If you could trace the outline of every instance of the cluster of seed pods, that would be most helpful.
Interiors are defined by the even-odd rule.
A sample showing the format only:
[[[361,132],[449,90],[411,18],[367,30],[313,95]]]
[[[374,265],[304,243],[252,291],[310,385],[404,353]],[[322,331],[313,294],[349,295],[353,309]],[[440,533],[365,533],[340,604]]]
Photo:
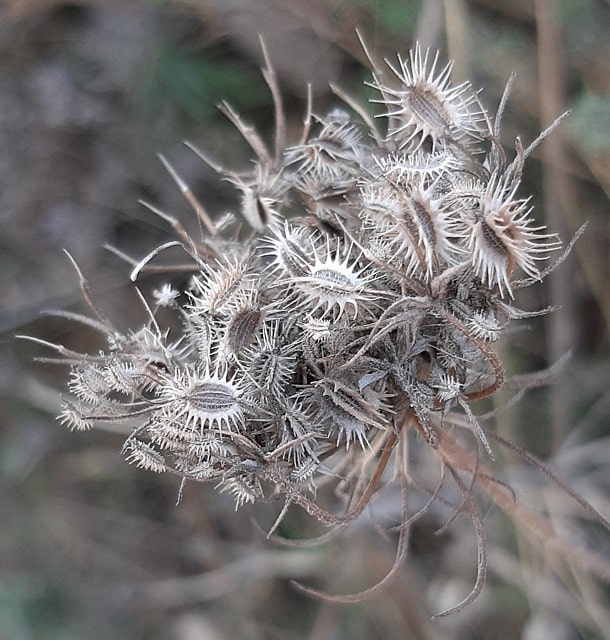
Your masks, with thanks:
[[[193,276],[180,288],[171,280],[160,282],[151,300],[142,299],[149,320],[135,331],[121,332],[98,311],[81,273],[83,287],[92,315],[63,314],[97,329],[107,342],[96,355],[80,354],[52,344],[71,365],[69,392],[59,419],[71,428],[85,429],[103,421],[124,422],[131,428],[122,450],[129,461],[149,471],[173,473],[186,481],[210,482],[233,495],[237,506],[283,495],[286,505],[297,504],[328,525],[352,521],[384,481],[384,471],[409,431],[417,433],[434,449],[449,416],[457,413],[489,451],[487,440],[470,407],[470,401],[492,394],[504,383],[503,366],[491,346],[511,320],[524,315],[512,306],[513,290],[540,280],[545,274],[537,264],[560,244],[532,219],[529,202],[518,194],[524,160],[542,137],[526,149],[518,141],[511,161],[499,143],[500,121],[508,89],[494,117],[490,116],[468,82],[454,87],[450,78],[451,64],[439,65],[437,56],[416,46],[407,58],[374,66],[370,85],[377,93],[377,116],[337,89],[342,106],[318,117],[309,108],[299,140],[288,142],[279,88],[271,66],[263,71],[275,102],[276,132],[273,149],[226,104],[222,107],[256,155],[246,172],[229,171],[191,147],[239,191],[239,206],[221,217],[210,216],[168,164],[169,170],[194,206],[207,232],[201,240],[189,236],[178,221],[151,206],[151,210],[171,223],[177,237],[133,264],[132,280],[138,279],[166,247],[179,245],[191,259]],[[318,487],[337,484],[349,498],[347,511],[338,514],[316,503]],[[159,325],[159,309],[174,316],[172,327]],[[406,459],[395,464],[407,482]]]

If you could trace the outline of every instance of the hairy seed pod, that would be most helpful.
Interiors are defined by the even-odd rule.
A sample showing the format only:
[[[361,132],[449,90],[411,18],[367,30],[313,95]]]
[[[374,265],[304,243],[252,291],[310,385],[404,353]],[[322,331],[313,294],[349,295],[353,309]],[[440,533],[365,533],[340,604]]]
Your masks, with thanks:
[[[57,416],[57,420],[72,431],[74,430],[81,431],[87,431],[94,427],[94,420],[84,416],[84,407],[79,407],[65,400],[62,404],[63,408],[59,415]]]
[[[161,473],[167,470],[165,458],[150,445],[134,438],[130,438],[126,442],[123,448],[123,454],[128,462],[136,464],[140,468],[157,473]]]
[[[244,348],[250,346],[261,323],[263,316],[262,310],[257,307],[253,307],[246,305],[235,314],[228,323],[224,339],[227,353],[232,354],[240,354]]]
[[[201,371],[194,367],[188,367],[176,371],[172,379],[168,381],[159,394],[161,402],[160,413],[168,420],[182,420],[186,429],[200,429],[203,434],[203,429],[221,429],[225,427],[236,429],[243,423],[243,414],[240,399],[242,391],[235,378],[229,379],[224,375],[212,374],[205,370]]]
[[[381,92],[382,98],[376,100],[389,108],[384,115],[389,119],[389,137],[397,141],[399,148],[406,149],[411,153],[423,147],[428,140],[433,152],[443,148],[443,143],[460,142],[471,137],[477,139],[481,137],[480,124],[483,120],[483,115],[475,94],[472,90],[469,81],[453,87],[450,80],[452,63],[448,63],[444,68],[435,75],[438,52],[429,65],[429,50],[422,54],[422,48],[418,45],[410,53],[408,62],[398,58],[399,69],[387,64],[400,82],[398,89],[382,82],[376,77],[372,86]]]
[[[518,266],[530,277],[539,278],[539,272],[534,261],[545,259],[548,252],[558,248],[559,244],[554,235],[538,233],[545,228],[541,226],[533,226],[527,201],[514,199],[514,188],[509,190],[502,180],[493,175],[481,200],[481,212],[473,226],[468,247],[471,253],[473,266],[482,282],[492,287],[497,287],[503,297],[507,293],[512,296],[510,277]]]

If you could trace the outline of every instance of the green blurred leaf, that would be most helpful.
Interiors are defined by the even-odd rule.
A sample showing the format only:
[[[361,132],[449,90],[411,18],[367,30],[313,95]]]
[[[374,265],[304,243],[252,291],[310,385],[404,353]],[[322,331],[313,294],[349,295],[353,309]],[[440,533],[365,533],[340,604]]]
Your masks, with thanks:
[[[6,576],[0,584],[0,619],[2,623],[0,630],[0,638],[14,640],[52,640],[59,639],[66,640],[76,637],[69,627],[68,613],[66,609],[66,595],[52,579],[25,573]]]
[[[239,67],[222,59],[213,59],[200,54],[196,55],[183,53],[172,48],[165,48],[160,51],[154,75],[154,83],[160,97],[170,100],[192,120],[203,121],[212,117],[216,114],[218,102],[225,99],[238,109],[246,109],[263,104],[269,100],[268,92],[257,71]]]
[[[575,144],[586,152],[593,154],[598,154],[610,151],[610,92],[603,95],[592,94],[587,92],[582,95],[575,105],[569,123],[570,136]]]
[[[404,36],[413,34],[421,8],[421,1],[402,2],[394,0],[356,0],[356,4],[364,7],[372,13],[380,27],[392,33]]]

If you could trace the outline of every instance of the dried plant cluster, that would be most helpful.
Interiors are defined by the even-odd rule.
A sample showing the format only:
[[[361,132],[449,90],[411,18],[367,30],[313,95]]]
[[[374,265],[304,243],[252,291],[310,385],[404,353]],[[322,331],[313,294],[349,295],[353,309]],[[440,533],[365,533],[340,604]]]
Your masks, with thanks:
[[[168,169],[193,205],[205,230],[202,240],[191,237],[176,219],[148,206],[172,225],[177,237],[134,264],[133,281],[169,246],[180,246],[189,257],[194,274],[184,291],[162,281],[149,302],[141,296],[149,318],[145,325],[123,334],[96,308],[82,273],[81,284],[92,315],[62,314],[99,330],[107,342],[99,354],[85,355],[51,344],[70,365],[69,391],[59,419],[71,429],[88,429],[98,422],[125,422],[133,427],[122,449],[127,460],[149,471],[173,473],[186,481],[210,482],[234,497],[236,506],[283,496],[286,508],[295,503],[326,525],[344,525],[363,511],[374,492],[390,480],[397,480],[407,494],[409,475],[405,443],[408,432],[417,432],[437,454],[464,498],[455,509],[472,517],[480,544],[478,585],[460,607],[475,597],[484,576],[483,530],[471,493],[475,480],[488,479],[479,460],[479,447],[491,454],[488,440],[469,403],[492,394],[504,384],[504,369],[492,346],[510,321],[526,315],[512,305],[514,290],[538,282],[547,272],[537,265],[561,244],[532,218],[531,206],[518,192],[525,159],[544,134],[525,150],[518,141],[511,161],[499,143],[500,121],[509,87],[493,119],[469,84],[452,85],[450,64],[439,66],[438,56],[416,47],[405,60],[373,66],[372,86],[381,113],[376,117],[336,88],[344,106],[320,117],[308,111],[299,140],[289,144],[277,81],[269,65],[264,73],[275,103],[276,131],[273,150],[225,104],[223,108],[256,154],[248,170],[239,173],[220,167],[192,148],[240,192],[240,209],[214,221],[168,164]],[[330,484],[345,501],[340,513],[332,513],[317,502],[317,490]],[[471,451],[459,453],[447,430],[452,425],[476,434]],[[413,520],[405,501],[397,562],[404,558],[408,525]],[[160,326],[157,317],[161,307],[175,314],[180,331]],[[496,498],[509,490],[496,483]]]

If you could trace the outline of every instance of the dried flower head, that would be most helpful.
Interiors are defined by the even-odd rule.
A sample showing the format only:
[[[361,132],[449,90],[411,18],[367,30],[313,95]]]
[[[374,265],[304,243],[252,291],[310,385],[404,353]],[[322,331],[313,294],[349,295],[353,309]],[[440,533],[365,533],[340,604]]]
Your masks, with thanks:
[[[404,497],[396,564],[377,587],[335,600],[352,601],[365,597],[394,577],[405,556],[410,524],[440,499],[442,486],[450,481],[462,497],[452,508],[473,520],[478,546],[478,576],[471,593],[450,612],[470,604],[482,588],[486,565],[484,525],[472,491],[481,487],[512,515],[532,525],[532,534],[563,548],[539,517],[522,506],[479,457],[499,438],[482,426],[470,406],[472,401],[492,395],[505,383],[504,368],[489,344],[499,338],[510,320],[524,315],[504,299],[547,274],[536,265],[560,244],[533,219],[528,200],[517,195],[523,163],[530,150],[517,145],[514,160],[508,165],[498,142],[499,115],[493,126],[469,84],[451,85],[451,63],[437,71],[438,55],[416,48],[392,70],[394,83],[385,80],[382,68],[374,68],[373,83],[386,110],[377,122],[349,98],[353,114],[342,108],[317,119],[308,112],[300,139],[288,146],[279,89],[271,67],[264,71],[276,104],[275,152],[226,105],[222,108],[255,152],[255,169],[247,175],[227,171],[196,152],[241,191],[240,210],[216,223],[166,162],[209,234],[202,242],[190,237],[177,222],[149,205],[150,210],[171,222],[178,237],[133,263],[135,280],[166,247],[180,245],[191,259],[195,274],[187,287],[164,281],[156,289],[152,308],[142,297],[149,321],[137,330],[122,334],[96,308],[83,275],[78,271],[93,317],[64,314],[99,331],[107,343],[96,355],[81,354],[47,342],[70,366],[69,392],[59,419],[72,429],[88,429],[96,422],[128,420],[135,425],[122,448],[128,461],[148,471],[172,473],[187,481],[210,482],[233,497],[237,506],[283,495],[286,508],[295,503],[326,525],[344,525],[355,519],[383,486],[397,480],[405,496],[410,486],[422,490],[410,470],[406,443],[411,434],[443,466],[441,485],[429,488],[429,505],[413,515]],[[322,508],[317,489],[324,484],[346,499],[345,511]],[[159,308],[175,315],[182,332],[175,336],[159,326]],[[240,214],[253,231],[243,243],[236,242],[235,217]],[[473,433],[471,449],[457,442],[451,428]],[[609,575],[608,567],[581,553],[581,562]]]

